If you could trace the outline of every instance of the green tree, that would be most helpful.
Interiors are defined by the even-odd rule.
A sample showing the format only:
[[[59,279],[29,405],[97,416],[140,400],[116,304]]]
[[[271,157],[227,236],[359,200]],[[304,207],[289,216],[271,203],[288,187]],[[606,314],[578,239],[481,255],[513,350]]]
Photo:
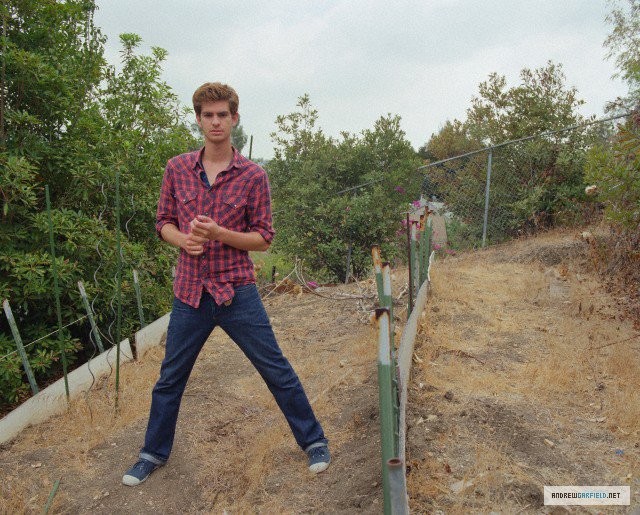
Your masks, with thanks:
[[[576,89],[565,86],[566,79],[560,65],[549,62],[546,66],[535,70],[522,69],[519,85],[509,87],[504,76],[492,73],[488,79],[480,84],[478,95],[474,97],[464,122],[456,121],[445,126],[439,134],[433,136],[426,146],[434,155],[446,157],[458,150],[462,153],[477,148],[490,147],[509,141],[538,135],[542,136],[497,148],[492,151],[492,170],[488,235],[491,240],[497,241],[519,233],[575,219],[579,214],[577,201],[584,198],[584,182],[582,172],[586,150],[595,137],[591,130],[582,129],[549,133],[585,122],[578,109],[584,102],[578,98]],[[435,169],[429,169],[429,183],[434,190],[438,191],[460,222],[465,223],[475,239],[481,238],[483,227],[485,187],[487,170],[487,151],[467,158],[449,162]]]
[[[182,119],[184,113],[171,89],[160,80],[161,64],[167,53],[155,47],[148,56],[135,53],[141,38],[130,34],[122,35],[122,69],[117,71],[103,60],[103,36],[93,23],[94,2],[87,0],[11,0],[0,7],[2,19],[2,85],[0,89],[0,192],[3,206],[0,221],[0,298],[9,298],[24,340],[30,341],[49,333],[57,327],[53,290],[52,261],[49,252],[48,221],[44,206],[44,185],[50,185],[57,265],[62,295],[63,323],[75,320],[83,311],[75,282],[83,280],[96,309],[98,322],[106,332],[114,317],[110,304],[114,296],[116,263],[114,200],[116,172],[120,175],[122,205],[121,226],[123,254],[126,264],[123,285],[124,310],[123,333],[128,336],[138,325],[130,268],[137,268],[145,285],[145,307],[148,317],[155,317],[167,311],[170,300],[171,260],[174,253],[154,235],[155,207],[164,165],[169,157],[195,146],[195,139]],[[18,360],[14,356],[0,361],[0,402],[14,401],[28,389],[22,379]],[[40,379],[56,373],[59,360],[57,336],[40,341],[29,349],[30,357]],[[87,328],[76,324],[65,335],[70,358],[86,344]],[[15,349],[4,316],[0,320],[0,357]]]
[[[586,169],[587,180],[598,187],[598,200],[605,204],[605,215],[617,232],[622,241],[636,241],[637,248],[640,229],[640,73],[640,0],[628,0],[624,2],[612,2],[614,7],[607,19],[612,25],[612,31],[605,42],[609,58],[615,59],[618,70],[617,74],[627,82],[629,89],[628,96],[613,103],[612,108],[635,109],[632,115],[618,126],[617,130],[608,141],[596,146],[590,151]],[[628,250],[628,244],[621,245]]]
[[[273,190],[276,229],[278,234],[274,248],[304,259],[317,275],[325,274],[326,278],[344,280],[346,273],[347,254],[351,252],[351,273],[360,277],[370,266],[370,248],[375,243],[381,244],[386,256],[391,257],[395,251],[394,240],[401,212],[419,193],[419,182],[414,170],[421,162],[400,128],[400,118],[392,115],[384,116],[375,122],[374,128],[363,131],[359,136],[343,133],[338,141],[328,137],[316,125],[318,115],[307,94],[299,99],[296,112],[276,118],[277,130],[272,136],[275,144],[275,156],[267,166]]]
[[[618,70],[615,76],[620,77],[626,81],[629,87],[629,93],[627,97],[613,102],[611,108],[621,108],[626,110],[637,109],[640,102],[640,0],[611,0],[612,10],[606,19],[612,26],[612,30],[604,44],[607,49],[607,58],[615,60]]]
[[[246,144],[248,140],[248,137],[245,132],[244,129],[240,123],[240,118],[237,125],[233,128],[232,133],[232,143],[235,148],[241,153]]]

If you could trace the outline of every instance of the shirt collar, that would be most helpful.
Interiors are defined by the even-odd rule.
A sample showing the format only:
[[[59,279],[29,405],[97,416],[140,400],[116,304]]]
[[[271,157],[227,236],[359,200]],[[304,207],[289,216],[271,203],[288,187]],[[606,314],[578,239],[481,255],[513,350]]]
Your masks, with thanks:
[[[237,150],[236,148],[232,146],[233,154],[232,158],[229,165],[226,169],[240,169],[244,163],[245,159]],[[195,159],[193,167],[195,171],[198,171],[198,166],[200,170],[204,170],[204,167],[202,163],[202,159],[205,147],[203,146],[197,151],[195,155],[196,159]]]

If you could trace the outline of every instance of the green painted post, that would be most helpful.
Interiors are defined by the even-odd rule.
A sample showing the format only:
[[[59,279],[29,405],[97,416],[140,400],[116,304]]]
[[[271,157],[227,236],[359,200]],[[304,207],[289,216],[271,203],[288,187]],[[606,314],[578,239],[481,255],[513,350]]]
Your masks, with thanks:
[[[399,390],[398,386],[395,341],[395,324],[393,314],[393,300],[391,286],[391,271],[389,262],[385,262],[382,269],[383,287],[383,300],[381,307],[388,309],[390,320],[389,324],[390,340],[390,356],[391,362],[390,373],[392,389],[393,428],[394,442],[394,449],[397,450],[399,439],[399,431],[398,427],[399,421],[399,398],[398,394]]]
[[[429,259],[431,254],[432,242],[432,231],[431,218],[428,218],[426,227],[423,235],[424,239],[424,259],[423,263],[424,271],[424,280],[428,280],[428,275]]]
[[[248,157],[251,161],[252,158],[252,154],[253,140],[253,135],[250,136],[249,153]]]
[[[121,331],[122,307],[121,291],[122,271],[122,256],[121,241],[120,218],[120,171],[116,168],[115,185],[115,204],[116,226],[116,240],[117,260],[116,283],[116,301],[117,305],[116,322],[116,360],[115,383],[116,392],[115,397],[115,403],[116,411],[118,410],[119,396],[120,349]]]
[[[382,262],[382,274],[383,294],[381,299],[381,307],[385,307],[389,309],[390,315],[390,326],[393,331],[393,302],[391,282],[390,262]]]
[[[423,225],[423,229],[420,236],[420,287],[424,283],[427,278],[428,261],[430,253],[431,233],[430,218],[427,217]]]
[[[418,291],[417,284],[419,279],[418,275],[418,267],[417,244],[417,229],[415,221],[411,221],[411,230],[410,253],[410,263],[411,271],[412,289],[414,296],[414,298]]]
[[[143,328],[146,326],[146,322],[145,322],[143,310],[142,301],[141,291],[139,283],[137,270],[133,269],[134,288],[135,290],[137,303],[138,307],[138,311],[140,323],[140,327]]]
[[[68,367],[66,353],[64,349],[62,316],[61,312],[60,293],[58,281],[58,275],[55,251],[53,228],[49,189],[48,185],[45,185],[46,208],[48,215],[49,234],[50,246],[50,251],[52,262],[52,268],[54,283],[54,288],[58,327],[58,338],[63,368],[63,372],[66,396],[68,401],[70,396],[69,391],[67,368]]]
[[[8,300],[6,298],[3,302],[3,308],[12,332],[17,348],[17,350],[21,358],[25,372],[29,381],[33,395],[37,394],[39,390],[25,350],[23,344],[19,331],[11,310]]]
[[[394,417],[391,376],[392,370],[390,347],[390,314],[387,308],[378,308],[375,313],[378,326],[378,375],[379,397],[379,410],[381,433],[381,455],[384,514],[391,514],[391,504],[389,474],[387,464],[388,460],[395,457],[394,430],[393,416]]]
[[[59,479],[55,481],[55,482],[51,492],[50,493],[46,504],[43,510],[44,515],[48,514],[49,511],[52,505],[54,499],[59,487],[61,480],[62,479]]]
[[[410,216],[407,212],[406,219],[407,250],[408,276],[409,295],[408,302],[408,308],[407,319],[413,310],[413,299],[414,295],[413,288],[413,275],[411,263],[411,229]]]
[[[104,349],[97,325],[93,316],[93,312],[88,301],[87,295],[82,281],[78,281],[78,286],[88,318],[90,322],[92,333],[94,337],[96,343],[101,353],[103,353]]]
[[[382,306],[382,300],[384,293],[383,287],[382,270],[382,263],[380,251],[380,247],[377,245],[372,246],[372,258],[373,260],[375,277],[378,296],[379,305]]]

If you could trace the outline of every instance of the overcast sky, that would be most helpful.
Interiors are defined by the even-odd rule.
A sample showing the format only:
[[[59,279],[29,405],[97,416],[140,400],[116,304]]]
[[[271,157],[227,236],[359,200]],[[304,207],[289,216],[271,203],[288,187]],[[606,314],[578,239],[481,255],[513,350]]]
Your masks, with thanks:
[[[299,97],[307,92],[319,113],[319,125],[328,135],[337,136],[344,130],[354,133],[373,127],[375,120],[388,113],[401,115],[403,129],[416,150],[449,119],[463,119],[478,86],[492,71],[506,76],[510,87],[517,84],[521,68],[539,68],[550,60],[563,65],[568,85],[577,87],[580,97],[586,101],[581,114],[602,116],[604,103],[628,92],[626,86],[610,77],[616,71],[612,62],[606,60],[602,44],[610,29],[604,19],[609,9],[605,0],[432,0],[390,2],[378,0],[286,0],[221,2],[209,0],[97,0],[96,23],[107,37],[106,58],[113,64],[119,63],[119,33],[133,32],[143,37],[145,53],[153,45],[168,50],[163,77],[188,107],[194,90],[205,81],[228,82],[239,93],[241,121],[246,133],[254,136],[253,157],[273,157],[271,134],[276,116],[292,112]]]

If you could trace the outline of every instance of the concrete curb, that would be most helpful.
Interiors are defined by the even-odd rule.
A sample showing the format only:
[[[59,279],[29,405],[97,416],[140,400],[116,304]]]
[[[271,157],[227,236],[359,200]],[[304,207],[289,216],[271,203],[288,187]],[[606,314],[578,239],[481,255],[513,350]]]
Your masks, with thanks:
[[[45,421],[52,416],[65,412],[67,405],[64,377],[57,381],[26,401],[0,420],[0,444],[7,442],[19,434],[25,427]],[[90,388],[94,381],[115,371],[116,347],[114,346],[68,374],[68,378],[70,399],[73,399]],[[120,344],[120,362],[122,363],[133,360],[133,356],[129,340],[125,339]]]
[[[170,312],[156,320],[139,331],[135,333],[135,341],[136,359],[140,360],[148,350],[162,343],[162,342],[165,337],[171,313]]]

